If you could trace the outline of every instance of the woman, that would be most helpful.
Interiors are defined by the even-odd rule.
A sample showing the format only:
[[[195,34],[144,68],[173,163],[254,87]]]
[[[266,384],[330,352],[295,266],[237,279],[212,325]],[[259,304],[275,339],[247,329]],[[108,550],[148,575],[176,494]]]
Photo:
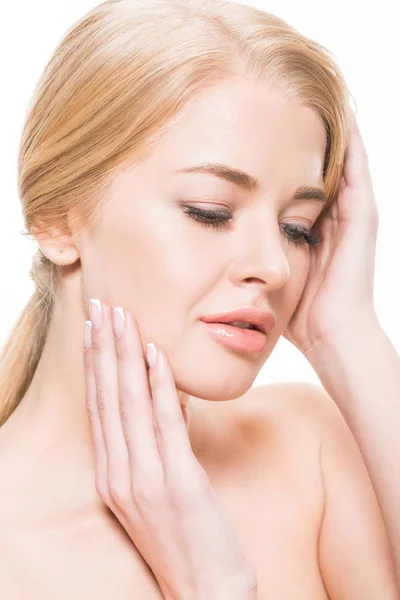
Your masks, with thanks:
[[[19,185],[26,226],[41,246],[31,273],[38,287],[4,348],[1,365],[0,498],[2,564],[1,597],[50,599],[107,598],[251,599],[290,598],[313,600],[398,599],[395,571],[398,558],[390,544],[396,537],[385,525],[381,510],[392,516],[385,492],[381,508],[357,444],[334,401],[349,406],[334,377],[351,372],[339,362],[361,332],[379,332],[372,301],[372,269],[377,219],[359,135],[352,121],[343,77],[327,51],[277,18],[253,8],[222,1],[104,2],[82,18],[61,42],[42,77],[24,129],[20,157]],[[326,392],[315,385],[297,383],[250,387],[282,334],[298,347],[319,373]],[[206,325],[212,315],[221,322],[221,311],[233,325]],[[243,320],[265,330],[245,333]],[[354,262],[364,265],[354,283]],[[355,213],[358,220],[358,239],[353,236]]]

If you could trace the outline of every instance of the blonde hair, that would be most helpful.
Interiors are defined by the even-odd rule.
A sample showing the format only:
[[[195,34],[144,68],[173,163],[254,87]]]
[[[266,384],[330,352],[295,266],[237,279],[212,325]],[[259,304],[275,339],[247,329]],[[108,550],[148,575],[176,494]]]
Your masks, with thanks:
[[[113,0],[99,4],[68,30],[51,57],[36,87],[23,130],[19,153],[18,185],[25,225],[29,235],[37,225],[43,233],[57,226],[63,230],[72,224],[76,229],[95,227],[109,185],[123,163],[141,160],[156,146],[163,132],[173,125],[186,101],[226,79],[241,77],[252,77],[273,83],[292,101],[311,108],[322,118],[326,131],[326,150],[323,168],[324,186],[330,203],[334,200],[339,189],[349,128],[349,93],[340,70],[326,48],[299,33],[281,19],[261,10],[228,0]],[[42,353],[53,311],[62,268],[48,259],[39,248],[34,256],[30,274],[36,285],[36,290],[14,326],[0,356],[0,426],[4,423],[18,405],[29,386]]]

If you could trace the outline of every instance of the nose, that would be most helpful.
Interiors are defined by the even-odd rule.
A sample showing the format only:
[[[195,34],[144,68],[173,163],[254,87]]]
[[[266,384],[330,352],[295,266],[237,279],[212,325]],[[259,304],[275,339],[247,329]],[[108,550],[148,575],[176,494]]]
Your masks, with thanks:
[[[270,290],[277,290],[284,286],[291,274],[289,262],[285,250],[283,236],[284,235],[278,225],[269,220],[266,225],[264,219],[262,224],[260,221],[257,226],[253,228],[250,234],[246,234],[243,239],[243,243],[236,249],[237,253],[237,258],[230,264],[230,277],[237,285],[246,282],[262,283]]]

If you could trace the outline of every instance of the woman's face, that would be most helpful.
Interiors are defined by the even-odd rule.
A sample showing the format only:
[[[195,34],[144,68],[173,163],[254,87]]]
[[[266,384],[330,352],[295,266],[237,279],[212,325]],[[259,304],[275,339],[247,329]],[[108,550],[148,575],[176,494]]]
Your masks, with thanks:
[[[149,341],[161,346],[169,357],[177,388],[197,397],[218,400],[237,398],[248,390],[285,328],[300,298],[309,269],[309,248],[307,244],[293,245],[282,224],[296,224],[310,229],[322,211],[324,202],[314,199],[293,200],[293,195],[301,185],[323,188],[322,167],[325,148],[325,131],[321,119],[309,108],[292,106],[282,95],[265,84],[236,79],[206,92],[186,105],[177,124],[169,130],[154,152],[145,161],[120,171],[111,189],[98,228],[79,240],[85,300],[92,297],[102,298],[111,306],[125,306],[136,316],[144,348]],[[205,315],[230,310],[244,305],[273,311],[277,325],[269,335],[265,352],[254,354],[236,351],[216,342],[200,318]],[[183,173],[178,171],[204,163],[219,163],[249,174],[258,181],[258,187],[250,190],[208,173]],[[221,211],[232,219],[222,223],[218,229],[202,224],[185,212],[185,206]]]

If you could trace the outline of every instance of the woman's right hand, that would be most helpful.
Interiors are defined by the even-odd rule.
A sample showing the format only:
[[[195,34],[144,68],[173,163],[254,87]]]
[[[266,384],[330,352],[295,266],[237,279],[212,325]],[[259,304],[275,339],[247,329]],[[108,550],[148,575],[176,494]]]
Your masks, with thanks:
[[[149,382],[138,326],[132,314],[125,309],[125,324],[115,310],[116,325],[123,328],[122,338],[114,334],[110,308],[102,301],[102,314],[95,314],[96,306],[91,301],[92,344],[84,350],[87,407],[91,425],[96,454],[96,487],[101,498],[115,514],[154,573],[165,598],[188,600],[192,599],[252,600],[256,599],[256,575],[231,526],[226,519],[206,473],[193,453],[170,365],[165,352],[158,348],[156,365],[149,369]]]

